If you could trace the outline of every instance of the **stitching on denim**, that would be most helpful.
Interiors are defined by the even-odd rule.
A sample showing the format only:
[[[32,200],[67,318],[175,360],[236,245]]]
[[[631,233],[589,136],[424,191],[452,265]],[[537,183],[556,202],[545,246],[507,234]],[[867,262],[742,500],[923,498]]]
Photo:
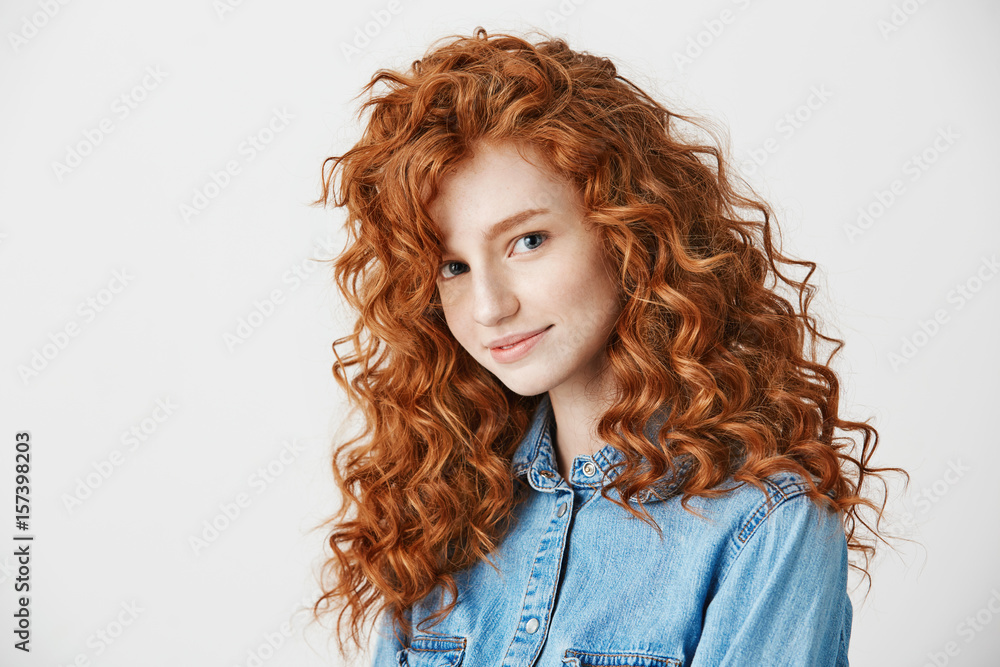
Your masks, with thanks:
[[[466,638],[460,637],[446,637],[418,636],[413,639],[409,648],[413,651],[418,652],[447,652],[464,651],[466,647],[467,642]],[[423,642],[446,643],[454,644],[446,648],[417,648],[411,645],[419,640]]]
[[[762,480],[765,487],[765,498],[755,507],[753,511],[741,526],[736,535],[738,543],[742,545],[747,541],[766,516],[784,502],[785,498],[779,487],[775,485],[768,479]],[[768,507],[768,499],[773,498],[775,502]]]
[[[584,651],[573,649],[567,649],[565,657],[587,656],[606,657],[619,658],[617,657],[632,658],[640,658],[664,662],[669,666],[675,666],[680,667],[682,663],[678,660],[674,658],[670,658],[648,654],[632,653],[601,653]]]
[[[760,503],[746,520],[737,532],[737,540],[741,546],[748,540],[767,516],[790,499],[806,493],[808,489],[804,482],[799,482],[794,474],[790,473],[780,478],[777,482],[766,477],[763,481],[768,495]],[[771,497],[774,501],[768,509],[767,497]]]

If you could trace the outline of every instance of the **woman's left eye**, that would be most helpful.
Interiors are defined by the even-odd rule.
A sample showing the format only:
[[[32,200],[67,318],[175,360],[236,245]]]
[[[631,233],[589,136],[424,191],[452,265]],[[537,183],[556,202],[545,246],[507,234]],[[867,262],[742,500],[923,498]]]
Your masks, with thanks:
[[[515,245],[515,248],[524,241],[534,239],[538,240],[533,244],[529,243],[526,247],[527,250],[533,250],[542,244],[547,237],[546,234],[539,232],[534,232],[521,237]]]

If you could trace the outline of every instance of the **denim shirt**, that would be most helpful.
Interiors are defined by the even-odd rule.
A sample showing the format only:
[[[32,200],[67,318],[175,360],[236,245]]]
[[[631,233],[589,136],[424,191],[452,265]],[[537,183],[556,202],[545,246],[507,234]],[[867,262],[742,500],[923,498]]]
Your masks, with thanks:
[[[610,467],[625,456],[609,444],[593,455],[575,457],[568,481],[558,473],[553,446],[553,418],[547,394],[538,405],[530,427],[512,459],[512,473],[529,484],[528,498],[516,508],[516,522],[491,556],[500,573],[483,560],[455,575],[460,600],[449,616],[428,631],[415,626],[441,606],[440,586],[410,609],[415,635],[401,645],[393,635],[388,613],[379,617],[372,667],[579,667],[838,666],[847,665],[853,607],[847,593],[847,547],[840,514],[818,506],[804,494],[808,487],[793,473],[774,474],[764,482],[773,503],[769,512],[763,493],[748,483],[713,499],[694,497],[689,505],[706,518],[702,519],[682,508],[676,491],[683,471],[642,495],[644,506],[664,532],[662,541],[653,528],[600,495],[600,488],[617,475]]]

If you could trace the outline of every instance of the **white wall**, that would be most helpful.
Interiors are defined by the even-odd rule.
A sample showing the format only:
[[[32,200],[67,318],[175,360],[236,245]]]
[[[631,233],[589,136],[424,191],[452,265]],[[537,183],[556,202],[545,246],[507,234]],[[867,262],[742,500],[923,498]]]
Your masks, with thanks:
[[[671,104],[718,118],[730,128],[733,148],[748,174],[778,211],[788,250],[821,265],[819,306],[847,345],[840,358],[847,416],[872,420],[882,434],[879,464],[904,466],[914,475],[909,490],[895,489],[895,530],[919,542],[879,556],[868,600],[856,591],[852,665],[987,665],[1000,657],[999,488],[992,473],[1000,463],[996,425],[1000,278],[996,277],[1000,235],[993,196],[998,174],[997,5],[983,0],[804,3],[790,0],[647,3],[619,0],[483,3],[402,1],[384,28],[370,22],[389,3],[243,0],[155,3],[8,0],[0,9],[0,248],[2,504],[0,663],[7,665],[255,665],[339,664],[319,632],[280,634],[294,606],[312,594],[323,532],[308,530],[337,506],[327,459],[344,402],[330,375],[331,344],[348,326],[322,259],[341,246],[340,214],[306,206],[318,193],[321,160],[350,145],[353,97],[378,66],[406,66],[435,38],[483,25],[491,30],[541,28],[566,36],[573,47],[613,57],[627,74]],[[13,438],[24,429],[32,433],[32,654],[13,651]],[[239,498],[246,506],[214,540],[196,549],[189,540]],[[356,54],[343,51],[368,24],[375,34]],[[181,213],[206,187],[212,196],[195,216]],[[238,345],[226,341],[250,317],[258,325]],[[131,623],[108,645],[97,631],[117,632],[118,617]],[[270,143],[253,150],[246,138],[259,134]],[[872,219],[858,226],[859,208],[871,209]],[[237,173],[210,183],[229,164]],[[84,154],[61,169],[71,149]],[[783,117],[799,113],[794,133]]]

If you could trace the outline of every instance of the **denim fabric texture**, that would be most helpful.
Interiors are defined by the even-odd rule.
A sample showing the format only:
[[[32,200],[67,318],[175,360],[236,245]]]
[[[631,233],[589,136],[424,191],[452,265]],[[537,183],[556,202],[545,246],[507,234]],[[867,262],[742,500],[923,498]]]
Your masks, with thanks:
[[[840,514],[818,506],[803,493],[808,489],[801,478],[788,472],[772,476],[765,483],[772,501],[770,510],[762,491],[745,484],[717,498],[694,498],[689,505],[706,518],[700,518],[681,507],[676,490],[683,472],[644,495],[644,506],[664,532],[662,540],[651,526],[628,515],[623,508],[601,497],[599,489],[617,474],[610,468],[625,456],[609,444],[592,456],[576,456],[569,479],[563,479],[555,466],[552,408],[546,394],[540,402],[530,428],[512,459],[512,473],[528,483],[528,499],[518,506],[514,525],[491,558],[501,573],[483,561],[455,575],[460,601],[448,617],[428,630],[414,627],[414,636],[399,643],[384,613],[375,629],[373,667],[588,667],[847,666],[853,608],[847,593],[848,552]],[[415,626],[442,604],[438,589],[412,607],[410,617]]]

